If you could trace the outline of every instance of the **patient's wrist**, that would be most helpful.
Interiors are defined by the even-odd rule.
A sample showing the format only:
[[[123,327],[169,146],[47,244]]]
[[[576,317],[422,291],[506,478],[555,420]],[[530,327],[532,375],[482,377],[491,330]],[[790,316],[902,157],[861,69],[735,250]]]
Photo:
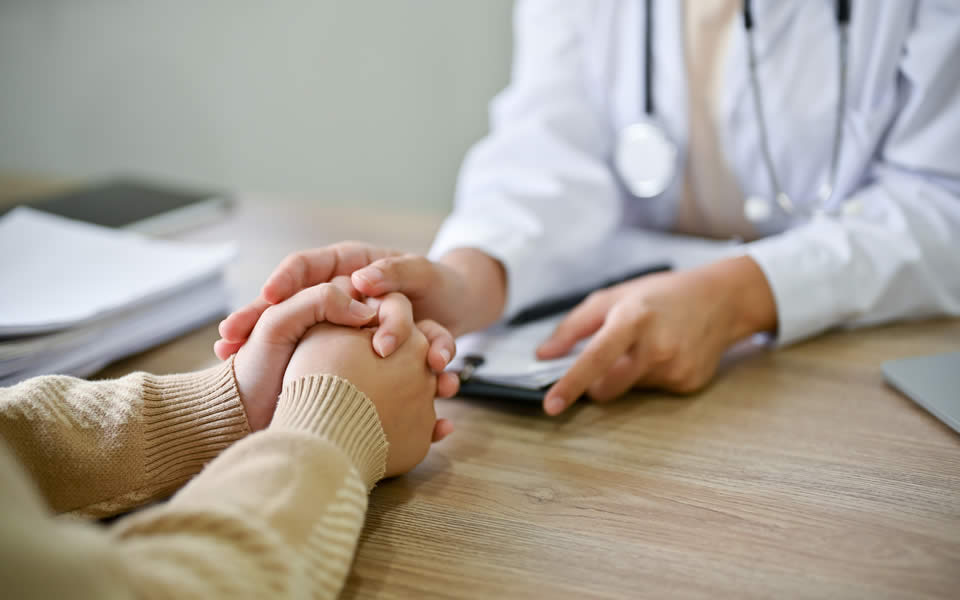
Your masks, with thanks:
[[[331,374],[303,376],[286,384],[281,391],[274,417],[267,431],[295,431],[323,437],[335,445],[348,456],[370,489],[385,473],[388,443],[375,406],[368,397],[347,379]]]

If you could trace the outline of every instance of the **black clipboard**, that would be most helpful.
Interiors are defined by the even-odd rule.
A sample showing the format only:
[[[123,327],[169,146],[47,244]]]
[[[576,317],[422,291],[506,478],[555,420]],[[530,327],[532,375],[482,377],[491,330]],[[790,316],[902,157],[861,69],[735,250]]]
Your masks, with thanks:
[[[470,379],[461,382],[458,395],[463,396],[483,398],[504,399],[530,403],[542,404],[548,387],[533,389],[510,386],[487,382],[480,379]]]
[[[596,287],[562,296],[547,299],[521,311],[508,322],[508,326],[518,326],[549,317],[569,310],[587,298],[592,293],[639,277],[671,270],[671,265],[664,263],[648,266],[603,283]],[[513,400],[529,403],[542,403],[546,393],[551,384],[535,389],[524,387],[506,385],[488,381],[473,375],[474,370],[484,362],[484,356],[466,356],[466,366],[460,373],[460,388],[457,395],[475,397]]]

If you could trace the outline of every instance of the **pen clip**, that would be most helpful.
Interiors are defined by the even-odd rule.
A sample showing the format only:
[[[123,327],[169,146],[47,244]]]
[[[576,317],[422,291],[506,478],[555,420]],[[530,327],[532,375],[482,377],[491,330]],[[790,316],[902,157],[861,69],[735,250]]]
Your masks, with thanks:
[[[467,382],[472,376],[475,370],[482,365],[485,361],[483,356],[471,354],[464,357],[464,366],[460,372],[459,376],[461,384]]]

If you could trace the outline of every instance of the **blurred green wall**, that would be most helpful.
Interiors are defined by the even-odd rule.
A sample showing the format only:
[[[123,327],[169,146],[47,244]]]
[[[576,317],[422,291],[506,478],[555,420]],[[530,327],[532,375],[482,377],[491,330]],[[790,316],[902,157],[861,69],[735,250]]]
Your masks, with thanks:
[[[467,147],[485,132],[488,100],[506,84],[509,69],[511,3],[506,0],[165,0],[161,2],[141,0],[0,0],[0,170],[85,178],[130,171],[240,190],[297,197],[305,201],[386,206],[402,211],[445,211],[450,205],[458,165]]]

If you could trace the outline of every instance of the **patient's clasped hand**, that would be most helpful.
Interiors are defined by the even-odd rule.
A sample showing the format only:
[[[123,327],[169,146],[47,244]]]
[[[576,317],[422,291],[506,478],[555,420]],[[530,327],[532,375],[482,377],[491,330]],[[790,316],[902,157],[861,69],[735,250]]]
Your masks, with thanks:
[[[433,321],[414,322],[411,302],[400,293],[371,298],[358,294],[347,277],[334,277],[259,310],[257,322],[242,343],[217,342],[217,353],[228,360],[208,370],[170,376],[137,372],[116,380],[86,381],[66,376],[39,376],[0,390],[0,539],[0,576],[6,594],[16,598],[193,597],[336,597],[348,573],[366,510],[368,492],[380,478],[407,472],[421,461],[431,445],[453,431],[450,422],[435,417],[434,397],[456,394],[457,377],[442,371],[455,353],[453,335]],[[174,494],[170,500],[116,520],[107,529],[86,522],[53,520],[48,511],[98,518],[123,512]]]
[[[282,383],[290,383],[303,376],[315,373],[335,373],[354,384],[376,404],[378,399],[400,393],[408,409],[414,410],[418,403],[431,407],[434,395],[449,397],[456,393],[458,381],[453,374],[441,373],[456,351],[451,333],[429,319],[414,324],[411,304],[403,294],[393,293],[380,298],[364,298],[354,289],[348,277],[339,276],[329,282],[306,288],[281,303],[267,307],[246,342],[237,348],[229,347],[221,340],[216,343],[216,350],[226,358],[225,346],[234,353],[238,387],[252,430],[257,431],[269,424]],[[448,421],[431,422],[433,439],[439,440],[453,429]],[[383,341],[382,326],[402,333],[403,343],[398,346],[395,338]],[[409,379],[410,369],[426,378],[407,389],[397,383]],[[405,431],[404,435],[418,436],[416,431]],[[387,469],[390,476],[404,472]]]

